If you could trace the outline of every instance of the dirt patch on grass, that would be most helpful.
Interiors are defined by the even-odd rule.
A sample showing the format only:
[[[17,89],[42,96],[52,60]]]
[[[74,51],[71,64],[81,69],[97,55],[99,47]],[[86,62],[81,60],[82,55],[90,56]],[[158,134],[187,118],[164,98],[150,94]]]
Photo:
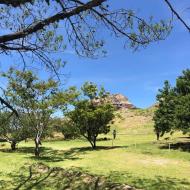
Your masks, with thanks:
[[[178,164],[178,162],[173,160],[172,161],[168,159],[160,158],[154,158],[156,159],[152,158],[145,158],[147,159],[142,159],[138,161],[145,165],[152,165],[167,166],[169,164],[175,164],[173,165]]]

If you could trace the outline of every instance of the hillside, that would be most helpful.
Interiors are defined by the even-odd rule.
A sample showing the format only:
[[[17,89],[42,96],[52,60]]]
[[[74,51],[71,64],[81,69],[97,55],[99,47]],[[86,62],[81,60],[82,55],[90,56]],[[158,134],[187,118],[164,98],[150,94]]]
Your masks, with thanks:
[[[134,128],[142,127],[146,125],[153,125],[152,114],[153,116],[152,112],[149,112],[149,110],[144,110],[138,109],[132,110],[128,109],[130,110],[123,110],[118,113],[121,115],[121,121],[119,118],[119,124],[120,122],[119,126],[122,127],[136,127]]]
[[[150,107],[145,109],[135,108],[137,109],[121,109],[116,113],[118,113],[120,117],[117,118],[115,122],[115,126],[120,129],[129,128],[142,128],[145,126],[150,126],[153,132],[153,124],[154,124],[153,120],[153,116],[156,109],[158,109],[154,105]]]

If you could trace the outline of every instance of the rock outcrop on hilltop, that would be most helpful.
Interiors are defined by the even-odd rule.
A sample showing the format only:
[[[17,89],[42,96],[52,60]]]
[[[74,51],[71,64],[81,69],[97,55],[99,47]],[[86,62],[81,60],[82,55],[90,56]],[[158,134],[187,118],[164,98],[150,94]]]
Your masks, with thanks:
[[[137,108],[128,100],[128,98],[121,94],[112,94],[114,95],[110,95],[110,99],[114,106],[116,106],[116,108],[121,109],[133,109]]]

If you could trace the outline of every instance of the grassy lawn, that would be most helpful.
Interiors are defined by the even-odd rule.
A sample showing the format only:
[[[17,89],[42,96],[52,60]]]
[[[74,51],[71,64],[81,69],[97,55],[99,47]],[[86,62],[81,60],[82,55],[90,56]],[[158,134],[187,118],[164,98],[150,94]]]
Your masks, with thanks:
[[[132,116],[127,122],[124,118],[120,123],[118,120],[113,128],[116,128],[118,135],[112,146],[112,140],[98,141],[98,149],[92,152],[88,142],[82,140],[62,141],[43,142],[41,158],[37,160],[33,156],[33,142],[21,143],[17,151],[12,153],[9,149],[8,144],[4,146],[0,143],[0,189],[14,189],[14,183],[20,174],[19,169],[21,172],[24,165],[26,168],[35,163],[42,163],[50,167],[60,167],[68,170],[72,168],[73,170],[84,171],[93,175],[99,175],[108,177],[113,182],[125,183],[138,188],[154,190],[170,190],[174,189],[185,190],[190,190],[190,139],[185,137],[179,133],[174,134],[170,140],[162,140],[159,142],[155,142],[155,136],[153,133],[152,123],[141,116]],[[27,178],[28,174],[28,170],[23,170],[22,175],[24,175],[23,179]],[[136,126],[131,126],[129,121],[131,118],[131,123],[136,123]],[[111,139],[111,133],[105,136]],[[40,186],[37,187],[32,189],[40,189]],[[52,177],[49,182],[54,179]],[[138,124],[136,120],[140,121]]]

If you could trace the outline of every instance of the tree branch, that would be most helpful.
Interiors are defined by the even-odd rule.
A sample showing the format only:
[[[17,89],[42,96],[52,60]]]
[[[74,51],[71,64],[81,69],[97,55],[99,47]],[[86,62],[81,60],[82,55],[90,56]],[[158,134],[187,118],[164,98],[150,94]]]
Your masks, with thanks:
[[[185,27],[190,33],[190,28],[187,24],[175,10],[171,4],[168,0],[164,0],[172,12],[180,21]]]
[[[0,44],[0,49],[4,50],[8,50],[23,51],[35,51],[36,49],[37,48],[27,47],[29,46],[24,46],[24,45],[20,47],[15,47],[17,46],[13,47],[15,46],[9,46],[2,44]]]
[[[0,100],[1,104],[7,105],[5,106],[8,108],[18,117],[18,112],[6,101],[2,98],[0,96]]]
[[[0,4],[8,5],[9,6],[10,5],[14,7],[18,7],[23,4],[28,3],[32,3],[32,0],[0,0]]]
[[[36,23],[18,32],[6,35],[0,36],[0,43],[3,43],[26,37],[27,36],[38,31],[42,29],[50,24],[54,23],[60,20],[65,20],[63,19],[69,18],[80,13],[93,8],[94,7],[100,6],[102,3],[106,1],[107,0],[92,0],[81,6],[78,6],[78,7],[74,9],[69,12],[62,12],[54,15],[50,17]]]

